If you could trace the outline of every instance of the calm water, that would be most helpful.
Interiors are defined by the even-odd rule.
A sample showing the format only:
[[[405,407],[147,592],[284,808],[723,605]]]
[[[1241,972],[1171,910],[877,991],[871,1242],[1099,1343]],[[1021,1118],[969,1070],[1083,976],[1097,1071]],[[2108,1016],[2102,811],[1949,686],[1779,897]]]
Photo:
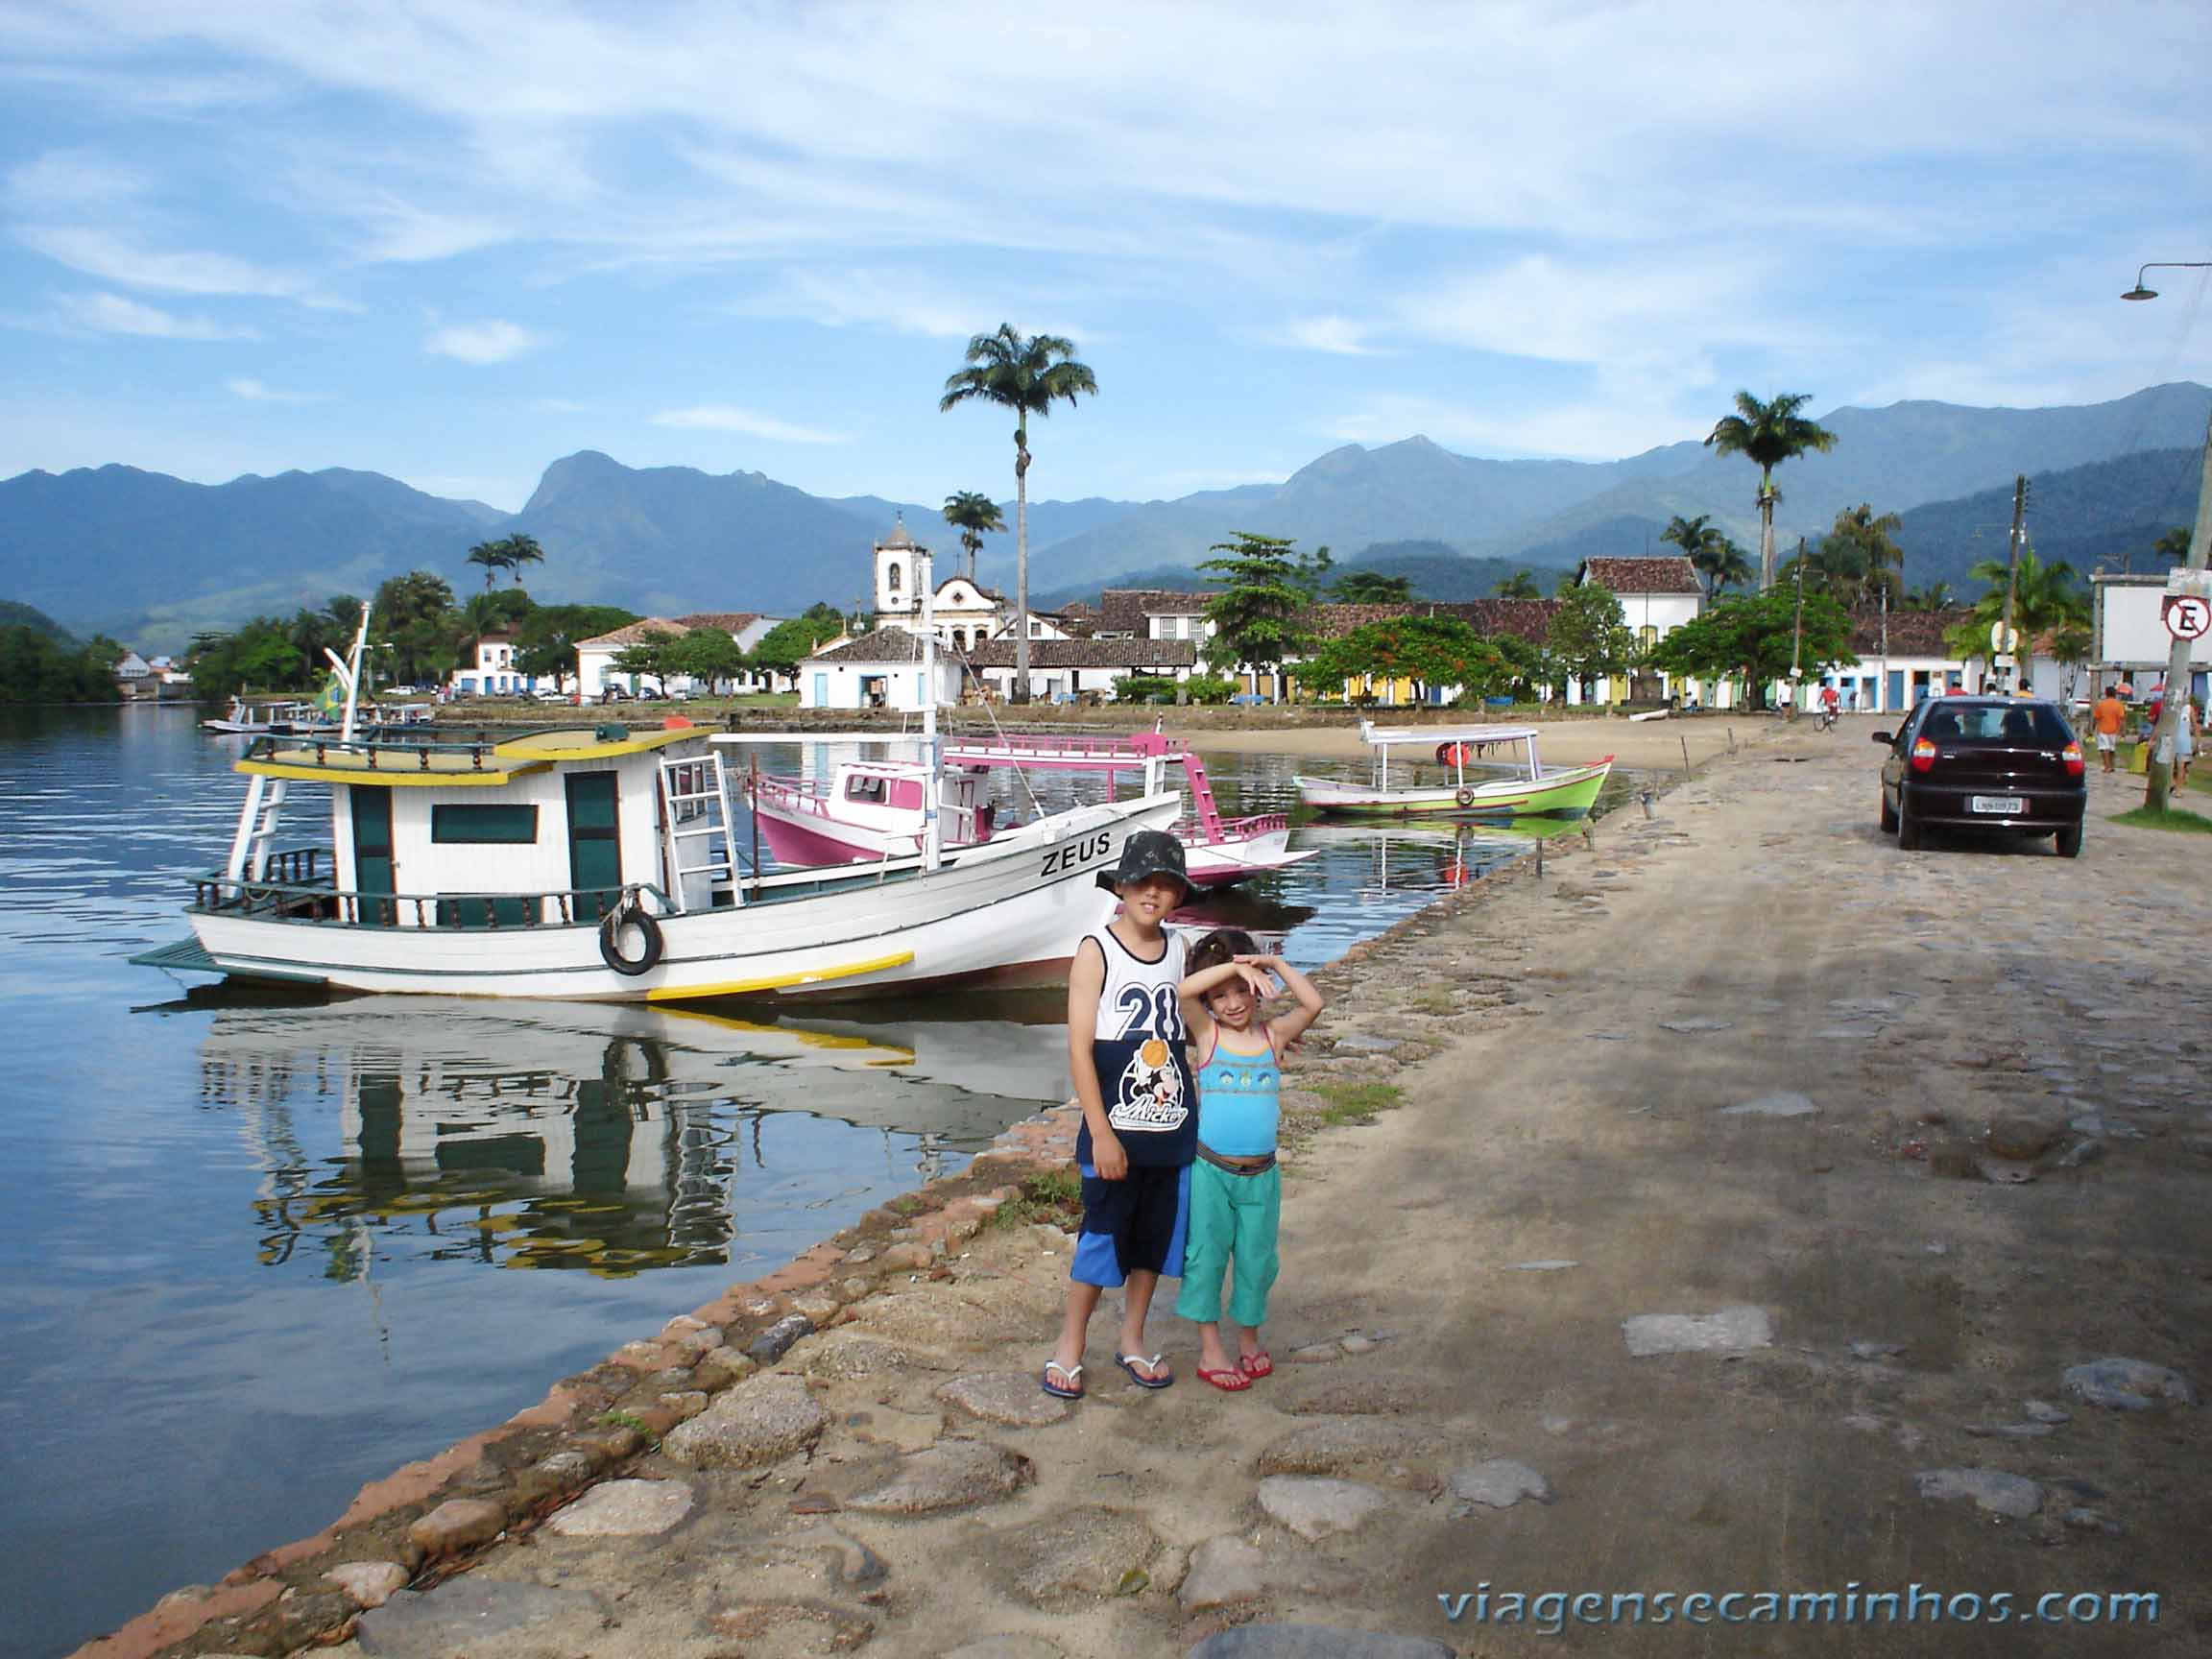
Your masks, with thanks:
[[[0,1654],[59,1654],[185,1582],[206,1582],[261,1550],[326,1525],[361,1484],[538,1400],[549,1382],[805,1247],[887,1197],[961,1164],[1004,1125],[1068,1094],[1058,997],[838,1006],[821,1017],[453,999],[276,998],[180,984],[125,957],[182,933],[183,877],[220,863],[238,805],[232,746],[198,733],[192,709],[0,712],[0,977],[12,1037],[5,1099],[11,1152],[0,1170],[0,1485],[10,1495],[0,1558]],[[1282,876],[1213,899],[1185,919],[1252,926],[1303,965],[1320,964],[1527,843],[1502,833],[1299,829],[1291,844],[1324,851]],[[1286,806],[1291,760],[1226,757],[1214,780],[1226,811]]]

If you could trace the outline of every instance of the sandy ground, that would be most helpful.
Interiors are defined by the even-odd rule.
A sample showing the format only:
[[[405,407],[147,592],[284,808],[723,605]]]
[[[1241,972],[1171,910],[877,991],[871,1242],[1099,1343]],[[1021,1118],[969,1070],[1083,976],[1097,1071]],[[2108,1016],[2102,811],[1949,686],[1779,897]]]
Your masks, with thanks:
[[[1623,767],[1652,772],[1683,771],[1685,743],[1692,767],[1727,751],[1731,729],[1739,747],[1761,737],[1780,723],[1774,717],[1749,714],[1736,717],[1707,716],[1643,721],[1613,718],[1564,720],[1540,724],[1539,755],[1547,764],[1585,764],[1612,755]],[[1353,722],[1340,727],[1304,727],[1253,729],[1166,728],[1170,735],[1183,736],[1203,753],[1273,753],[1334,758],[1358,758],[1371,754]],[[1874,730],[1871,716],[1843,720],[1838,737]],[[1378,712],[1378,724],[1390,724],[1389,710]],[[1431,758],[1427,752],[1407,751],[1420,760]]]
[[[1267,1337],[1277,1373],[1235,1397],[1197,1382],[1190,1327],[1154,1315],[1178,1383],[1141,1393],[1108,1363],[1112,1302],[1094,1328],[1088,1398],[1059,1420],[1022,1425],[1057,1318],[1068,1241],[1049,1226],[991,1227],[929,1277],[864,1300],[709,1411],[741,1425],[785,1389],[820,1407],[807,1451],[737,1468],[698,1468],[661,1450],[626,1471],[689,1508],[664,1531],[581,1538],[544,1527],[498,1546],[473,1570],[383,1616],[334,1653],[709,1659],[838,1651],[1023,1659],[1253,1654],[2113,1654],[2168,1659],[2212,1650],[2203,1547],[2212,1524],[2200,1408],[2104,1409],[2068,1392],[2067,1368],[2109,1357],[2145,1360],[2212,1384],[2212,1038],[2202,1021],[2203,843],[2105,824],[2141,787],[2100,781],[2086,853],[2067,862],[2042,843],[1901,853],[1876,830],[1872,746],[1801,729],[1768,734],[1644,812],[1629,812],[1394,932],[1347,963],[1290,1104],[1381,1115],[1316,1134],[1286,1162],[1283,1270]],[[1563,1628],[1447,1618],[1438,1596],[1563,1593],[1904,1593],[1916,1584],[1946,1598],[2012,1596],[2010,1623],[1943,1619],[1735,1625],[1681,1600],[1671,1623]],[[2156,1624],[2028,1624],[2036,1596],[2158,1592]],[[1638,1353],[1643,1315],[1709,1318],[1701,1350]],[[979,1414],[940,1390],[974,1375],[1006,1380]],[[1302,1622],[1345,1631],[1301,1647],[1280,1626]],[[935,1489],[961,1506],[908,1514]],[[1363,1647],[1351,1631],[1429,1645]]]

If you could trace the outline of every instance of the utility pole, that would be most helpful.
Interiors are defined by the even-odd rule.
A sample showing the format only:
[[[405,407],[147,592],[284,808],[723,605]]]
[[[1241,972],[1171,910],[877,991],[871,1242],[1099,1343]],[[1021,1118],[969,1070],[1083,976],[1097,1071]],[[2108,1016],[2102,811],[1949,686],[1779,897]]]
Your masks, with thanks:
[[[2147,766],[2146,806],[2156,812],[2168,807],[2180,708],[2188,693],[2193,641],[2176,637],[2171,648],[2161,715],[2154,732]],[[2185,567],[2188,571],[2201,573],[2207,569],[2208,544],[2212,544],[2212,420],[2208,420],[2207,432],[2196,515]]]
[[[1886,710],[1888,683],[1888,642],[1887,587],[1883,587],[1880,593],[1881,634],[1880,643],[1881,655],[1881,675],[1877,689],[1876,708]]]
[[[2018,562],[2023,536],[2024,513],[2029,482],[2024,475],[2016,475],[2015,496],[2008,541],[2007,589],[2003,613],[2005,652],[2012,659],[2012,667],[2004,671],[2005,691],[2009,694],[2016,686],[2021,653],[2014,630]]]
[[[1793,624],[1792,660],[1790,681],[1790,700],[1789,718],[1794,720],[1798,711],[1798,683],[1800,671],[1804,573],[1806,558],[1806,539],[1800,537],[1795,565],[1795,609]]]

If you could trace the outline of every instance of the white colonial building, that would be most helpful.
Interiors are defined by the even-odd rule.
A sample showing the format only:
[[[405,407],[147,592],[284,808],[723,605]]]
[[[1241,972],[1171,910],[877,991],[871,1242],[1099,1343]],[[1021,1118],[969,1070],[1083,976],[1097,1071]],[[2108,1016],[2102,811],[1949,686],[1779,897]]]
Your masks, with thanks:
[[[449,691],[460,696],[526,695],[535,689],[535,681],[516,668],[517,637],[510,631],[494,630],[479,636],[473,651],[474,663],[457,666],[448,678]]]
[[[801,708],[853,710],[885,709],[917,713],[930,702],[922,636],[913,629],[886,625],[865,635],[823,648],[803,661],[798,672]],[[939,708],[959,702],[963,674],[958,661],[948,652],[939,652],[935,663],[935,702]]]
[[[629,673],[614,667],[614,659],[625,649],[652,638],[674,639],[696,630],[710,629],[727,633],[740,648],[750,653],[781,619],[757,613],[693,613],[673,618],[647,617],[576,644],[576,683],[586,697],[598,697],[613,685],[632,695],[647,685],[658,691],[687,693],[705,689],[686,675],[653,676]],[[748,673],[737,678],[738,689],[751,689],[765,677]]]
[[[937,584],[930,605],[933,630],[943,644],[967,652],[992,638],[1011,623],[1011,608],[1003,595],[957,573]],[[874,549],[874,605],[879,626],[914,632],[921,627],[922,596],[917,587],[919,569],[927,550],[915,542],[901,518]]]

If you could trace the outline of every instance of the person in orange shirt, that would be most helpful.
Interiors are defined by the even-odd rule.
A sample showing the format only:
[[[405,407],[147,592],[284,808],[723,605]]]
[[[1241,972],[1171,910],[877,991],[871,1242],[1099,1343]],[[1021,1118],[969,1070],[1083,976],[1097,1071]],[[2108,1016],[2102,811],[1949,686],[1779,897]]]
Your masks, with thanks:
[[[2091,709],[2091,722],[2104,773],[2114,773],[2118,735],[2125,727],[2127,715],[2126,706],[2111,688],[2107,688],[2103,696]]]

